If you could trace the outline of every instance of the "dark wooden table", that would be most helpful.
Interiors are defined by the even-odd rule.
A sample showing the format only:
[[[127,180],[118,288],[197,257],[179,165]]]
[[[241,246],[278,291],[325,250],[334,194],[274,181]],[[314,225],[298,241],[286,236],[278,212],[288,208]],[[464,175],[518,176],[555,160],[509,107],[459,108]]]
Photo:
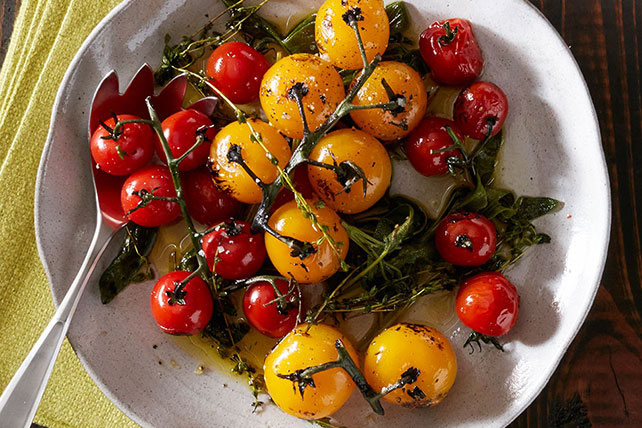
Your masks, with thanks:
[[[587,81],[600,122],[603,144],[610,175],[613,203],[613,216],[610,249],[602,282],[593,307],[584,325],[548,385],[536,400],[511,426],[518,427],[586,427],[590,426],[627,427],[642,427],[642,249],[640,229],[642,225],[642,98],[641,94],[642,26],[642,0],[530,0],[553,24],[571,48]],[[20,0],[0,0],[0,63],[3,58]]]

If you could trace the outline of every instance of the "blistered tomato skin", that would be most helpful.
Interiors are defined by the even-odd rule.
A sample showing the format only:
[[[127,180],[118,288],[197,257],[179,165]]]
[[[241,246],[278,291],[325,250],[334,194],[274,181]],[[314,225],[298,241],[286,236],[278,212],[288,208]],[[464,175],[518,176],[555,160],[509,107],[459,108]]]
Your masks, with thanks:
[[[389,97],[381,81],[384,78],[395,94],[404,96],[406,102],[404,111],[395,113],[380,108],[360,110],[354,110],[349,114],[360,129],[383,141],[392,141],[407,136],[420,122],[424,115],[427,104],[427,97],[426,88],[419,74],[408,65],[393,61],[385,61],[378,65],[371,76],[359,91],[353,101],[354,105],[369,105],[380,104],[389,102]],[[357,78],[356,76],[350,87],[355,85]]]
[[[473,33],[472,27],[469,21],[457,18],[432,23],[420,36],[419,47],[421,55],[431,71],[432,78],[438,83],[448,85],[466,85],[471,83],[481,74],[484,62],[481,50]],[[452,38],[447,37],[445,25],[448,21],[452,34]]]
[[[364,374],[369,385],[377,392],[383,388],[398,381],[407,370],[415,369],[419,371],[416,381],[392,392],[382,397],[387,401],[406,407],[429,407],[440,403],[448,393],[455,381],[457,369],[457,361],[453,350],[447,338],[437,330],[425,325],[401,323],[388,328],[375,337],[367,349],[364,364]]]
[[[519,309],[519,295],[514,285],[499,272],[486,272],[468,278],[461,286],[456,299],[456,312],[463,324],[477,332],[489,336],[502,336],[509,332],[514,326],[517,321]]]
[[[202,248],[210,269],[225,279],[236,280],[248,278],[256,273],[262,266],[266,256],[265,244],[262,234],[252,234],[250,230],[250,224],[244,221],[236,220],[231,220],[220,224],[214,230],[203,237],[202,242]]]
[[[347,256],[349,244],[349,238],[345,229],[341,224],[341,220],[334,210],[328,207],[318,208],[316,201],[308,201],[320,224],[328,227],[328,233],[338,245],[339,258],[326,239],[319,245],[315,244],[316,252],[303,259],[291,255],[291,250],[287,245],[268,233],[265,234],[265,243],[268,255],[272,263],[282,276],[293,279],[302,284],[318,283],[329,278],[339,270],[341,261]],[[314,228],[310,220],[304,217],[294,200],[283,205],[272,214],[268,222],[269,226],[281,234],[305,242],[313,243],[323,236],[322,232]]]
[[[163,225],[170,222],[175,219],[180,215],[180,207],[176,202],[159,200],[151,200],[146,206],[139,208],[132,212],[142,200],[135,192],[147,192],[160,197],[175,198],[176,194],[171,175],[168,168],[164,166],[153,165],[140,169],[132,174],[125,182],[121,191],[121,203],[123,210],[127,215],[128,219],[141,226],[148,227],[155,227]]]
[[[458,266],[480,266],[487,262],[495,252],[497,241],[496,229],[492,222],[480,214],[465,212],[455,212],[442,220],[435,232],[435,241],[436,247],[441,256],[448,262]]]
[[[213,314],[213,301],[209,287],[200,277],[194,277],[184,287],[180,296],[175,297],[180,301],[170,302],[171,295],[179,284],[189,276],[191,272],[183,271],[175,271],[165,275],[158,280],[153,289],[150,301],[153,317],[161,329],[166,333],[176,335],[192,335],[198,333],[206,326]]]
[[[260,203],[262,199],[262,193],[259,186],[239,164],[228,159],[228,153],[233,145],[241,147],[241,157],[253,173],[266,184],[272,183],[278,177],[278,171],[275,165],[267,158],[266,153],[261,145],[251,140],[251,132],[247,123],[232,122],[219,131],[216,135],[210,149],[210,166],[214,174],[215,181],[222,190],[227,192],[238,201],[250,204]],[[274,127],[260,120],[248,120],[254,130],[261,135],[263,143],[270,153],[275,156],[281,168],[285,167],[291,157],[291,150],[286,140]]]
[[[345,91],[342,78],[331,64],[314,55],[302,53],[288,56],[278,61],[265,73],[260,90],[260,99],[261,105],[271,124],[277,128],[287,136],[293,138],[302,138],[304,131],[303,122],[296,102],[292,95],[292,88],[296,85],[302,86],[304,95],[302,99],[306,118],[310,131],[316,131],[336,109],[337,105],[345,98]]]
[[[189,150],[197,142],[197,130],[203,127],[209,127],[214,123],[204,114],[198,111],[191,109],[187,109],[176,113],[163,120],[162,125],[163,133],[168,143],[173,157],[178,158]],[[205,164],[209,151],[209,142],[213,139],[216,132],[215,128],[210,128],[205,133],[206,140],[177,165],[180,171],[189,171]],[[161,140],[157,140],[157,153],[160,159],[167,164],[167,159],[160,141]]]
[[[210,56],[206,68],[206,73],[212,80],[212,84],[217,88],[235,104],[248,104],[258,99],[260,84],[263,76],[269,67],[269,63],[263,54],[245,43],[239,42],[227,42],[215,49]]]
[[[353,128],[337,130],[328,134],[320,140],[310,154],[310,159],[314,161],[332,165],[335,160],[338,165],[345,161],[351,161],[361,168],[367,179],[366,193],[364,197],[362,180],[357,182],[347,191],[340,193],[345,186],[339,182],[337,175],[334,171],[318,166],[308,165],[308,177],[316,194],[332,208],[340,212],[351,214],[362,212],[376,203],[385,193],[390,184],[391,176],[391,164],[389,156],[383,145],[373,137],[362,131]]]
[[[363,42],[368,62],[372,61],[377,54],[383,55],[387,47],[389,39],[389,20],[382,0],[328,0],[319,8],[315,23],[315,38],[320,54],[325,57],[335,66],[346,69],[360,69],[364,66],[354,30],[344,18],[347,13],[353,13],[358,20],[359,33]]]
[[[407,138],[405,147],[408,159],[416,171],[425,176],[430,176],[444,174],[448,173],[448,168],[447,159],[451,157],[462,157],[458,150],[451,150],[439,153],[432,153],[452,146],[454,143],[447,131],[446,126],[449,126],[462,142],[464,140],[455,123],[447,119],[436,117],[429,117],[422,120],[419,125]]]
[[[252,284],[245,292],[243,298],[243,310],[246,317],[251,326],[255,328],[264,335],[274,338],[278,338],[282,337],[292,330],[296,324],[299,311],[295,296],[292,293],[287,299],[289,307],[284,310],[279,310],[278,304],[275,300],[277,296],[272,285],[266,281],[261,281]],[[289,289],[289,285],[288,281],[277,279],[275,283],[282,296],[288,295]]]
[[[358,357],[351,343],[336,328],[322,324],[312,325],[302,324],[288,334],[267,356],[264,365],[264,373],[267,390],[274,402],[286,413],[304,419],[315,419],[327,417],[341,408],[349,398],[355,387],[354,383],[348,374],[341,368],[335,368],[317,373],[312,376],[316,387],[306,387],[302,397],[291,381],[277,376],[290,374],[298,370],[334,361],[339,357],[334,343],[340,339],[353,360],[358,364]]]
[[[490,82],[476,82],[471,85],[462,91],[456,100],[453,113],[454,119],[463,133],[474,139],[483,140],[488,134],[489,126],[492,126],[490,136],[494,136],[498,134],[502,128],[508,114],[508,100],[504,92],[496,85]]]
[[[100,169],[110,174],[120,176],[127,175],[148,164],[153,156],[157,136],[149,125],[142,123],[129,123],[122,126],[122,131],[115,140],[110,131],[102,125],[97,128],[90,140],[90,148],[92,157]],[[142,118],[131,115],[117,115],[118,121],[134,120]],[[113,131],[116,122],[111,118],[103,123]]]

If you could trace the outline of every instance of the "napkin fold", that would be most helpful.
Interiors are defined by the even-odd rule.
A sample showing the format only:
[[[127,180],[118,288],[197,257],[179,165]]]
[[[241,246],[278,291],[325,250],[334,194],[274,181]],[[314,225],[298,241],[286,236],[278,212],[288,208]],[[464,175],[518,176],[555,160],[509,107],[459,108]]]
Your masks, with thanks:
[[[54,309],[48,284],[36,247],[34,228],[34,195],[37,170],[48,130],[53,102],[64,73],[83,41],[99,22],[119,1],[115,0],[88,1],[84,0],[22,0],[9,46],[0,74],[0,340],[0,390],[4,389],[53,314]],[[103,395],[85,371],[66,339],[34,422],[50,428],[137,427]]]

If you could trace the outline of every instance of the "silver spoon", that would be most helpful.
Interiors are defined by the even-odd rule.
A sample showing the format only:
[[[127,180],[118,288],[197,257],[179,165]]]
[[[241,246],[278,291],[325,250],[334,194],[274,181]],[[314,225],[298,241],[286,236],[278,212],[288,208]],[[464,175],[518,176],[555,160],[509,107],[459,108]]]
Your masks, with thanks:
[[[92,162],[92,178],[96,204],[96,228],[86,256],[77,274],[53,317],[9,383],[0,397],[0,428],[30,427],[72,319],[84,290],[97,264],[112,238],[126,222],[124,217],[106,215],[101,210],[101,197],[104,193],[98,191],[97,182],[98,173]],[[99,115],[112,108],[109,104],[120,97],[118,90],[118,76],[112,71],[103,80],[96,91],[92,104],[89,127],[90,135],[96,127]],[[142,87],[142,80],[150,80],[151,76],[146,78],[134,78],[127,91],[138,92],[134,86]],[[143,72],[144,66],[137,75],[150,74],[151,70]]]
[[[97,216],[95,232],[87,254],[78,273],[52,319],[0,397],[0,428],[29,428],[45,389],[58,354],[74,313],[84,290],[103,253],[114,235],[127,223],[121,208],[114,209],[113,204],[109,204],[106,189],[114,186],[114,178],[99,170],[92,164],[92,176],[96,202]],[[164,117],[181,109],[187,86],[187,79],[185,75],[180,75],[171,80],[158,94],[154,96],[154,80],[152,68],[145,63],[138,71],[132,79],[124,93],[120,94],[118,76],[113,70],[101,82],[96,91],[92,102],[89,123],[89,136],[99,127],[99,121],[109,117],[115,112],[124,112],[142,117],[148,116],[145,98],[150,97],[160,116]],[[217,99],[213,97],[204,97],[187,108],[198,110],[207,115],[211,115],[216,105]]]

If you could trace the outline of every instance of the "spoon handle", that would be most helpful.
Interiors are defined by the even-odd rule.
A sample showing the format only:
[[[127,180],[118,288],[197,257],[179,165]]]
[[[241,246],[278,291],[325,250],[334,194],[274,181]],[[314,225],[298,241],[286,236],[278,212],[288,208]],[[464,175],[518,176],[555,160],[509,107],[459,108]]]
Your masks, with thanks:
[[[112,229],[103,225],[99,215],[98,224],[86,257],[62,302],[51,320],[21,365],[0,397],[0,428],[17,428],[22,427],[29,428],[43,394],[61,346],[82,293],[93,271],[109,242],[115,233]]]

